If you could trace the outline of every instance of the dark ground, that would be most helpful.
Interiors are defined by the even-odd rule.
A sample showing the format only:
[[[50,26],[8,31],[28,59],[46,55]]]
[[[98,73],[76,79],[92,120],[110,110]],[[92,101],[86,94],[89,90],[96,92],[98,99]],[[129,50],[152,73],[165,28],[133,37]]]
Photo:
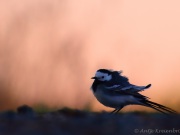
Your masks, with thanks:
[[[112,115],[106,112],[100,113],[87,112],[78,110],[64,109],[52,112],[37,113],[31,108],[27,106],[22,106],[17,109],[17,112],[9,111],[0,113],[0,135],[125,135],[131,135],[135,134],[140,135],[140,134],[145,135],[156,135],[160,134],[167,135],[173,135],[180,134],[180,115],[171,115],[165,116],[167,115],[156,113],[121,113]]]

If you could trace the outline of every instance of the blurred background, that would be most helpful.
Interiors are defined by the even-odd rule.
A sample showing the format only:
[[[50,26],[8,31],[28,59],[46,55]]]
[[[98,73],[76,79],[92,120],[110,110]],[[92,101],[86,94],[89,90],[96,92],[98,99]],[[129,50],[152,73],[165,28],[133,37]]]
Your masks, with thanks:
[[[67,107],[79,109],[88,109],[93,111],[112,110],[100,104],[94,97],[90,89],[92,82],[91,78],[99,68],[104,68],[118,70],[124,70],[123,75],[128,76],[131,83],[139,85],[145,85],[152,82],[152,87],[146,91],[142,92],[145,95],[151,97],[151,100],[180,111],[180,29],[180,1],[176,0],[172,1],[166,0],[153,0],[149,1],[139,0],[116,0],[112,1],[104,0],[34,0],[1,0],[0,3],[0,110],[13,109],[20,105],[27,104],[31,106],[39,106],[43,105],[49,108],[56,108]],[[123,111],[143,110],[144,111],[154,111],[145,107],[134,106],[130,106],[123,109]]]

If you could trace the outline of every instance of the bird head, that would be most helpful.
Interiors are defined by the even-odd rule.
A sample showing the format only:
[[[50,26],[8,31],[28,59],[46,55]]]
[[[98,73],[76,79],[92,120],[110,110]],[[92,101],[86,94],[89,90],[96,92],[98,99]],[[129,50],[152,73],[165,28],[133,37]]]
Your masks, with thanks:
[[[102,82],[106,81],[110,81],[112,79],[112,75],[113,71],[105,69],[99,69],[98,71],[97,69],[95,76],[90,79],[94,79],[100,81],[104,81]]]

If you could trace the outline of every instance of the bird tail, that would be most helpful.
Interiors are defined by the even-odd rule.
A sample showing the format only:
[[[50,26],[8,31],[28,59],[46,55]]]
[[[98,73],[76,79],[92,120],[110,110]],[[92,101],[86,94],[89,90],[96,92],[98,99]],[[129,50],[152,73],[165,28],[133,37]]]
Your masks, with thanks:
[[[171,113],[172,114],[176,114],[178,113],[174,110],[170,108],[157,103],[147,100],[146,99],[143,103],[145,104],[145,106],[152,108],[162,113],[166,114]]]

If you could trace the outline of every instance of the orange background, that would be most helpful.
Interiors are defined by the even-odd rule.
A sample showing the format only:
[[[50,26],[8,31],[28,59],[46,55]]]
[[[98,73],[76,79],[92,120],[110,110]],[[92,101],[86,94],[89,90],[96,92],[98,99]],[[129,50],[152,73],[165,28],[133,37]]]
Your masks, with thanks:
[[[150,98],[154,101],[168,106],[180,111],[179,103],[180,83],[180,15],[180,0],[153,0],[149,1],[139,0],[116,0],[112,1],[102,0],[65,0],[67,1],[59,0],[1,0],[0,3],[0,110],[13,109],[18,106],[24,104],[32,105],[43,104],[49,107],[61,107],[65,106],[73,108],[84,109],[90,108],[94,111],[105,110],[110,110],[96,101],[90,89],[92,82],[91,78],[99,68],[105,68],[125,71],[123,75],[128,76],[131,83],[139,85],[145,85],[152,82],[152,87],[142,93]],[[122,110],[127,111],[135,110],[137,106],[130,106]],[[148,110],[144,107],[138,109]]]

